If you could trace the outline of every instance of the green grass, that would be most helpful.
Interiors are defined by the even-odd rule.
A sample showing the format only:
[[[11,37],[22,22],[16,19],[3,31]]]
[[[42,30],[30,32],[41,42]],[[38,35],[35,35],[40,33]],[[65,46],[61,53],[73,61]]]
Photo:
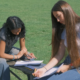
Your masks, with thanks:
[[[25,23],[26,29],[26,46],[29,52],[33,52],[36,56],[38,60],[44,60],[45,65],[48,61],[49,61],[51,53],[51,44],[50,46],[52,33],[51,20],[51,14],[50,16],[51,9],[53,6],[58,0],[1,0],[0,5],[0,26],[2,26],[5,22],[7,18],[7,17],[11,16],[15,16],[13,15],[20,17],[23,21]],[[74,11],[79,15],[80,15],[80,10],[79,6],[80,4],[80,0],[64,0],[66,1],[70,4]],[[16,75],[19,75],[20,76],[22,80],[27,80],[26,74],[25,76],[21,71],[13,69],[14,68],[9,68],[12,70],[18,74]],[[11,75],[11,80],[17,80],[12,74]],[[19,47],[19,42],[18,42],[14,45],[17,47]]]

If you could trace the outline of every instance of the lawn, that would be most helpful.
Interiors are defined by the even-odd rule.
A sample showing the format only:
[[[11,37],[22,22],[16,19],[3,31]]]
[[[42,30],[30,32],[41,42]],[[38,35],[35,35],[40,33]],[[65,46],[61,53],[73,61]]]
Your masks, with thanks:
[[[25,24],[26,28],[26,47],[29,52],[33,52],[36,56],[38,60],[44,60],[45,65],[48,61],[49,61],[51,53],[51,47],[50,43],[51,43],[52,32],[51,17],[51,9],[53,6],[58,0],[1,0],[0,5],[0,27],[2,27],[3,23],[5,23],[7,18],[10,16],[17,16],[21,18]],[[70,4],[74,11],[80,16],[80,10],[79,6],[80,4],[80,0],[64,0],[66,1]],[[18,74],[22,80],[27,80],[27,79],[26,75],[21,72],[21,71],[10,68],[12,70]],[[11,80],[17,80],[11,73],[10,77],[11,75]],[[19,47],[19,42],[18,42],[14,45],[17,47]]]

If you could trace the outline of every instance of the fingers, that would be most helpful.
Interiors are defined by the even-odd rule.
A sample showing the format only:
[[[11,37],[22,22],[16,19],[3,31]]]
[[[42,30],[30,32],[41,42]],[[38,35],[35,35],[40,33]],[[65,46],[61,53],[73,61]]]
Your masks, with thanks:
[[[31,74],[36,77],[37,77],[38,69],[37,71],[35,68],[34,73]]]
[[[29,52],[26,54],[25,55],[28,59],[32,59],[33,58],[37,59],[33,53],[29,53]]]
[[[31,74],[36,77],[40,77],[40,75],[39,71],[37,71]]]
[[[29,59],[32,59],[32,56],[29,54],[28,54],[25,56]]]
[[[33,57],[31,58],[36,58],[37,59],[33,53],[31,53],[29,54]]]
[[[61,71],[59,68],[56,73],[62,72]]]
[[[36,69],[34,69],[34,73],[31,74],[36,77],[40,77],[40,71]]]

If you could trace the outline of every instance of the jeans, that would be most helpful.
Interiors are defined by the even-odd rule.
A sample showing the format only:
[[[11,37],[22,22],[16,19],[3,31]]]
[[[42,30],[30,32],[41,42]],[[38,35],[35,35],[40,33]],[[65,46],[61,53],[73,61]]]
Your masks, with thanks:
[[[0,80],[10,80],[10,73],[9,66],[6,61],[6,59],[2,58],[0,58]],[[14,55],[13,54],[15,55],[19,53],[20,49],[13,47],[8,54]],[[23,56],[19,59],[24,60],[25,58],[25,56]]]
[[[80,80],[80,75],[77,71],[76,69],[72,69],[70,70],[69,70],[63,73],[57,73],[50,75],[46,77],[44,77],[40,79],[37,80]],[[69,64],[71,61],[70,57],[68,56],[70,55],[68,55],[65,60],[64,63],[65,64]]]
[[[63,73],[59,74],[54,74],[40,79],[38,80],[80,80],[80,75],[77,71],[76,69],[72,69],[70,70],[69,70]]]
[[[6,62],[6,59],[0,58],[0,80],[10,80],[10,73],[9,66]]]

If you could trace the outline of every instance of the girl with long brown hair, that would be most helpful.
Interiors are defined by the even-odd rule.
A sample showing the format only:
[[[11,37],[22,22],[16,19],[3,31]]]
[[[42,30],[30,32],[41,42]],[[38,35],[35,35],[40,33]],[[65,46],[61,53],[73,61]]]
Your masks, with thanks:
[[[75,80],[80,80],[79,67],[80,69],[80,18],[73,10],[70,5],[66,2],[61,0],[62,1],[58,1],[53,7],[51,11],[52,25],[52,52],[51,59],[48,64],[43,67],[44,68],[39,69],[35,72],[32,74],[35,76],[40,77],[47,71],[58,64],[62,59],[64,56],[66,49],[67,48],[69,54],[67,58],[66,59],[65,58],[64,65],[60,67],[56,74],[54,74],[44,78],[39,79],[42,80],[73,80],[77,79]],[[72,67],[73,65],[73,69]]]

